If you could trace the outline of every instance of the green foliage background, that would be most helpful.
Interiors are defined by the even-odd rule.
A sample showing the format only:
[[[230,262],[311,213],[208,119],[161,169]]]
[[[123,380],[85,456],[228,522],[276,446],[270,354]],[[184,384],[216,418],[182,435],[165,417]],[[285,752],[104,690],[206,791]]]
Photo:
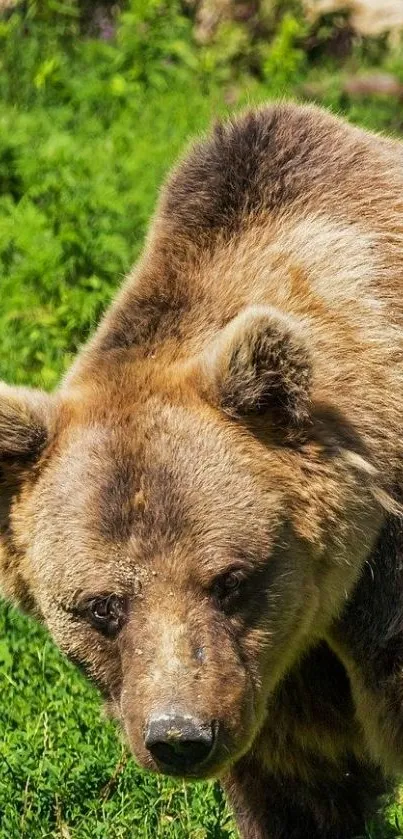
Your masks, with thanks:
[[[356,39],[341,60],[328,49],[337,28],[343,29],[344,17],[326,17],[311,31],[294,0],[266,2],[254,33],[241,23],[224,22],[206,45],[196,43],[190,6],[177,0],[128,0],[118,19],[115,35],[109,41],[83,34],[77,0],[37,0],[0,17],[0,377],[8,381],[53,388],[88,335],[141,248],[147,226],[164,174],[192,136],[204,131],[214,117],[244,106],[280,96],[299,98],[310,88],[319,90],[321,102],[366,127],[403,133],[403,113],[396,100],[380,94],[353,100],[344,92],[346,75],[373,70],[392,73],[403,83],[402,45]],[[0,609],[0,839],[55,837],[77,839],[140,837],[146,839],[231,839],[233,827],[217,786],[177,784],[142,774],[127,754],[111,724],[101,720],[100,703],[94,692],[56,651],[44,631],[5,605]],[[403,814],[398,804],[390,806],[381,827],[368,826],[368,837],[403,837]]]

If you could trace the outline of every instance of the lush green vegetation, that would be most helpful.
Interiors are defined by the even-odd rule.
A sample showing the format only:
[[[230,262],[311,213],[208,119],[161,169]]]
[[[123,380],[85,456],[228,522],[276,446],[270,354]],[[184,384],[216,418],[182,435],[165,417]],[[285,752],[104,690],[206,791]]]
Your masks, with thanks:
[[[127,3],[111,40],[91,37],[81,29],[78,0],[25,2],[21,9],[0,17],[0,378],[52,388],[110,299],[126,270],[137,257],[163,176],[190,137],[204,130],[215,115],[277,96],[300,97],[313,90],[322,102],[363,125],[402,133],[403,117],[395,99],[379,94],[354,99],[346,92],[345,77],[374,67],[403,81],[402,48],[389,46],[386,39],[372,42],[353,41],[340,59],[331,48],[336,32],[343,33],[344,18],[326,18],[310,31],[293,0],[273,2],[253,30],[241,22],[225,22],[205,45],[196,43],[190,6],[177,0],[133,0]],[[0,839],[139,837],[146,839],[230,839],[235,833],[217,786],[201,785],[186,787],[141,774],[127,755],[112,725],[102,720],[98,696],[59,655],[43,631],[5,605],[0,612]],[[403,836],[403,810],[393,805],[381,830],[369,827],[369,836],[386,838]]]

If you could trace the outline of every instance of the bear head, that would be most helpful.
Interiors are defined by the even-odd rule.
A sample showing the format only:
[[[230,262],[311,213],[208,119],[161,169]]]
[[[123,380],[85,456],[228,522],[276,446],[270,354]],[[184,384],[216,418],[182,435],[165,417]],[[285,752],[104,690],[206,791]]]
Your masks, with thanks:
[[[372,470],[347,433],[338,436],[323,409],[313,403],[311,390],[315,364],[302,323],[270,306],[246,306],[207,339],[204,346],[190,357],[157,358],[150,352],[134,357],[129,351],[111,350],[91,368],[91,376],[77,373],[54,395],[2,385],[0,391],[1,548],[0,579],[4,593],[45,623],[60,648],[98,684],[111,711],[120,721],[133,751],[144,768],[200,779],[221,774],[250,748],[265,720],[267,700],[294,661],[323,636],[355,582],[379,528],[380,515],[371,490]]]

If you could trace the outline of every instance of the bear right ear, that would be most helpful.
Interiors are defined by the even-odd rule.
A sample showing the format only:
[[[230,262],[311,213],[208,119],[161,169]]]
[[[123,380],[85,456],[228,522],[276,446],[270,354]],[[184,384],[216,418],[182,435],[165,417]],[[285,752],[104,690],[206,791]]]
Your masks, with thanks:
[[[13,543],[12,528],[10,528],[10,511],[12,510],[13,500],[51,438],[54,419],[54,407],[53,398],[40,391],[17,387],[11,387],[0,381],[0,589],[2,594],[28,613],[39,618],[39,611],[35,603],[35,599],[22,571],[20,552]]]
[[[241,418],[266,414],[285,431],[297,431],[310,422],[310,407],[311,362],[302,326],[298,320],[268,305],[248,306],[221,330],[202,355],[202,378],[207,389],[207,397],[233,417]]]
[[[33,462],[39,457],[49,439],[53,413],[53,398],[43,392],[27,388],[12,387],[0,381],[0,476],[12,469],[14,475],[18,468]]]

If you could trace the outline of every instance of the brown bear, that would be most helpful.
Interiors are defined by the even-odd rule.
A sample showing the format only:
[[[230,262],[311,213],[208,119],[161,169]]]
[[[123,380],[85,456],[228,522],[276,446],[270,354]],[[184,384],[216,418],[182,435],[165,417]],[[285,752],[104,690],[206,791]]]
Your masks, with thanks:
[[[1,385],[0,396],[1,533],[0,575],[3,593],[46,624],[61,649],[96,681],[142,767],[191,779],[219,777],[228,795],[243,839],[349,839],[363,832],[366,817],[403,766],[403,528],[402,524],[403,306],[403,150],[399,143],[361,131],[316,108],[282,104],[252,111],[222,125],[190,151],[166,184],[141,260],[94,336],[54,395]]]

